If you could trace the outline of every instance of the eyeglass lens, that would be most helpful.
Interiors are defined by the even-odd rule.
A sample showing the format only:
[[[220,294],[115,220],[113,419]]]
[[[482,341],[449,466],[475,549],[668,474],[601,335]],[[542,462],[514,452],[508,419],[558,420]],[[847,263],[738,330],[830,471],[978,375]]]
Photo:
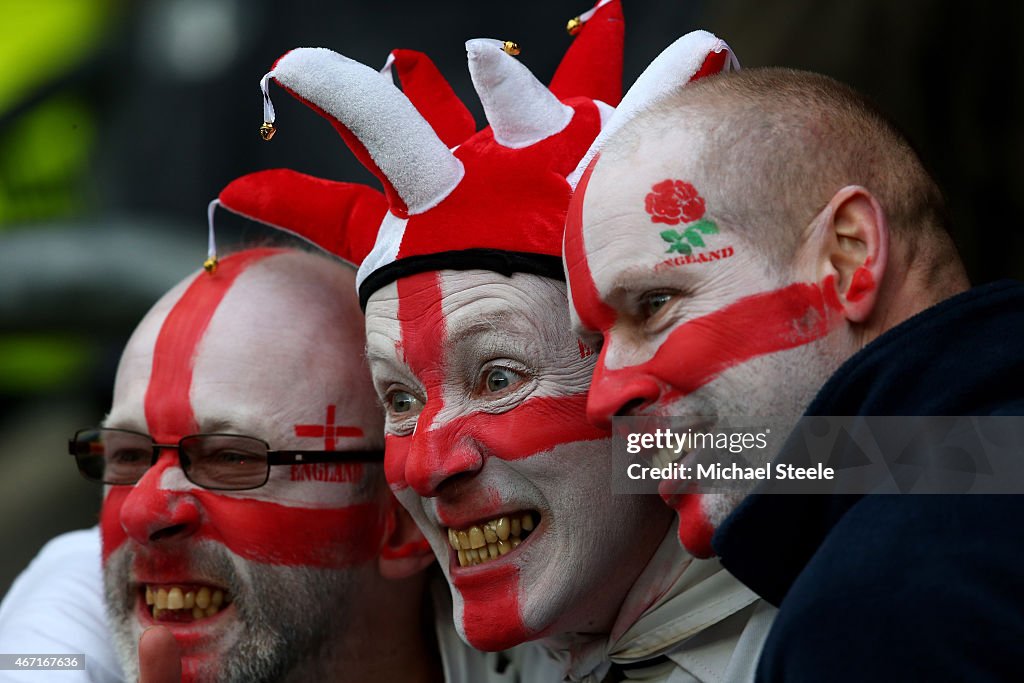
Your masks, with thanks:
[[[258,439],[243,436],[210,434],[185,437],[178,445],[180,463],[190,481],[202,487],[226,490],[252,488],[264,485],[269,473],[267,445]],[[151,436],[126,430],[100,428],[77,432],[74,441],[74,452],[80,471],[88,478],[110,484],[135,484],[155,461],[156,445]]]

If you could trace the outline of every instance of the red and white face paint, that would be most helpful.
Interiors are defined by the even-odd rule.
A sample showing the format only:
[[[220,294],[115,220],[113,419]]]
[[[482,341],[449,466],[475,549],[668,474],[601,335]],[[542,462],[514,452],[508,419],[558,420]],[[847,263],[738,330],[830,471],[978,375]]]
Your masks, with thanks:
[[[484,650],[503,649],[531,639],[574,633],[607,633],[626,593],[669,529],[670,516],[655,497],[610,495],[611,467],[609,431],[589,425],[585,412],[587,389],[594,361],[569,331],[564,289],[560,283],[538,276],[517,274],[510,278],[487,271],[443,271],[407,276],[373,294],[366,308],[367,341],[375,388],[387,407],[386,474],[392,489],[426,534],[452,588],[456,626],[467,643]]]
[[[250,680],[279,675],[297,647],[309,644],[291,639],[307,624],[326,631],[339,628],[335,613],[362,600],[385,535],[389,510],[379,465],[312,465],[272,468],[270,481],[262,488],[235,493],[201,489],[185,479],[175,450],[167,449],[136,485],[107,487],[101,518],[105,581],[124,663],[132,663],[140,630],[157,622],[170,627],[182,648],[185,680]],[[379,447],[382,424],[361,351],[363,337],[357,304],[324,293],[352,289],[352,274],[320,257],[292,252],[253,249],[224,259],[214,276],[201,273],[175,288],[156,305],[131,338],[119,366],[112,409],[105,425],[149,433],[160,443],[173,443],[193,433],[237,433],[262,438],[274,448],[323,449],[329,440],[339,450]],[[180,597],[191,609],[174,607]],[[147,589],[157,606],[147,606]]]
[[[704,198],[700,179],[679,176],[681,168],[700,168],[696,147],[644,143],[626,160],[595,160],[581,178],[566,219],[565,253],[575,328],[585,337],[602,337],[602,344],[588,403],[588,416],[595,425],[607,426],[619,413],[670,416],[799,416],[838,362],[825,341],[843,318],[832,278],[817,279],[813,267],[770,263],[764,248],[715,222],[717,206]],[[679,538],[693,554],[710,556],[713,528],[733,509],[741,494],[679,494],[663,486],[663,499],[679,513]]]

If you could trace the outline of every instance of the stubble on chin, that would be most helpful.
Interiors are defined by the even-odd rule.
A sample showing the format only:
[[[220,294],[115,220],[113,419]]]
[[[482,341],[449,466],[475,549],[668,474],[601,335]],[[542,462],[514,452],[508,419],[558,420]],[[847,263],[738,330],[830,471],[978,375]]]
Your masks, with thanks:
[[[351,638],[350,602],[359,585],[357,570],[278,566],[249,562],[212,543],[202,543],[189,552],[190,568],[197,575],[213,577],[227,588],[233,599],[236,623],[230,642],[218,648],[221,652],[200,660],[189,680],[195,683],[267,683],[292,680],[292,674],[301,669],[304,677],[319,668],[317,662],[336,662],[334,650]],[[143,628],[135,616],[136,594],[128,581],[134,554],[127,544],[112,553],[104,564],[103,571],[108,620],[121,666],[127,680],[138,680],[137,644]]]

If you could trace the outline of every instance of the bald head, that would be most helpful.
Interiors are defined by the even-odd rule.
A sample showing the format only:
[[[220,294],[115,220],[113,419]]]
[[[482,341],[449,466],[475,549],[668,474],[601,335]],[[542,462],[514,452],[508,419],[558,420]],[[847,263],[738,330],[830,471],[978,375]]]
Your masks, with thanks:
[[[181,414],[181,404],[188,400],[192,413],[207,421],[187,427],[203,431],[224,431],[225,425],[246,426],[272,443],[293,438],[293,427],[329,406],[340,402],[349,422],[371,426],[364,431],[378,441],[383,426],[363,355],[364,337],[362,317],[354,294],[354,271],[318,255],[290,250],[248,250],[225,258],[214,276],[201,272],[184,280],[164,296],[145,317],[128,343],[118,369],[111,422],[139,424],[143,428],[158,415]],[[119,413],[123,408],[138,413],[129,420]]]
[[[960,262],[946,231],[945,208],[941,192],[906,139],[869,101],[854,90],[826,76],[789,69],[747,69],[701,80],[682,88],[626,125],[602,152],[602,160],[635,162],[656,146],[666,150],[663,157],[684,160],[695,185],[702,187],[707,203],[721,225],[758,241],[774,258],[792,257],[805,229],[841,187],[859,185],[873,194],[886,213],[893,239],[920,268]],[[667,174],[679,174],[679,169],[665,168]]]
[[[324,680],[344,669],[352,681],[370,679],[369,669],[389,680],[412,680],[405,672],[422,668],[424,658],[419,630],[423,577],[419,572],[433,557],[418,549],[423,540],[387,489],[380,460],[384,418],[376,400],[364,356],[364,327],[355,292],[353,271],[321,256],[289,250],[254,248],[223,258],[213,275],[200,271],[173,288],[147,315],[130,340],[118,368],[112,409],[105,422],[107,443],[164,444],[135,483],[107,487],[101,517],[106,595],[122,663],[132,675],[140,632],[156,622],[171,629],[181,648],[185,680],[200,682],[295,680]],[[242,464],[261,466],[266,457],[267,475],[258,486],[237,486],[236,472]],[[111,461],[138,459],[136,449],[110,446],[105,457]],[[263,441],[274,453],[264,454],[253,439]],[[208,591],[213,602],[200,605],[201,591]]]

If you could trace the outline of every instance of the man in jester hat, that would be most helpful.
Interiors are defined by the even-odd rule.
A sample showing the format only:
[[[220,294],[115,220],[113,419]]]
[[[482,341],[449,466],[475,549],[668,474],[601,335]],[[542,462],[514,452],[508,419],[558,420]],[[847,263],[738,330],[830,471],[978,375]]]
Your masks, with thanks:
[[[540,642],[566,680],[748,681],[773,612],[713,560],[695,560],[678,542],[674,513],[656,496],[611,495],[610,431],[587,422],[587,394],[596,355],[571,332],[560,254],[563,228],[571,193],[570,176],[618,102],[621,91],[622,17],[618,1],[602,2],[581,18],[582,28],[547,88],[514,57],[514,43],[480,39],[467,42],[470,73],[490,125],[474,133],[465,109],[436,72],[401,78],[404,93],[376,71],[325,49],[296,49],[281,57],[264,79],[266,130],[275,124],[268,88],[273,81],[326,117],[361,161],[381,180],[389,206],[367,253],[353,251],[347,258],[360,265],[356,283],[366,315],[367,350],[376,390],[386,409],[386,476],[395,494],[416,520],[434,550],[451,591],[454,623],[466,643],[483,650],[499,650],[527,642]],[[728,46],[707,32],[694,32],[673,45],[684,78],[697,79],[732,67]],[[337,241],[337,232],[304,235],[315,242]]]

